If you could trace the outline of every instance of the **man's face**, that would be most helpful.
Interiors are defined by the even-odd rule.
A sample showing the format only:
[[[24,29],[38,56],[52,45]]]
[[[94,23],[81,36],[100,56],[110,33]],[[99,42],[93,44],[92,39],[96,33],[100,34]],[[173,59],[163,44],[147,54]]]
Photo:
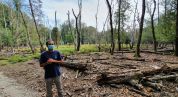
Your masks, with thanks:
[[[52,41],[48,41],[47,48],[48,46],[48,51],[53,51],[54,47],[54,42]]]
[[[54,43],[51,39],[49,42],[48,40],[48,45],[46,46],[50,45],[54,45]]]

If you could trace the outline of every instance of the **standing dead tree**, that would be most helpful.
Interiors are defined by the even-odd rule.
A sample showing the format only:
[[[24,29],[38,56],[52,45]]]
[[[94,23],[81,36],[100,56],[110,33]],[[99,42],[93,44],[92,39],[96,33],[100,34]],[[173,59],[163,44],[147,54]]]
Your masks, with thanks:
[[[98,17],[99,5],[100,0],[98,0],[97,9],[97,11],[95,15],[96,23],[96,36],[98,40],[96,40],[98,45],[97,45],[99,53],[101,51],[101,47],[100,38],[102,37],[99,36],[98,29]]]
[[[75,47],[76,51],[78,51],[80,50],[80,39],[81,41],[80,35],[81,31],[80,33],[81,29],[81,18],[82,4],[82,0],[78,0],[79,12],[77,16],[72,8],[72,11],[75,18],[76,32],[76,49]]]
[[[136,28],[136,17],[138,4],[138,0],[137,1],[133,1],[136,3],[134,11],[134,15],[133,26],[133,30],[131,34],[131,38],[130,49],[134,49],[133,48],[135,42],[135,38]]]
[[[76,32],[75,31],[76,35],[76,49],[75,47],[76,51],[78,51],[80,50],[80,34],[78,24],[79,13],[76,17],[76,15],[73,9],[72,10],[73,14],[75,18],[75,20]]]
[[[110,24],[111,32],[111,47],[110,51],[111,55],[113,55],[115,47],[114,36],[113,24],[112,15],[112,9],[111,5],[108,0],[106,0],[106,1],[108,8],[110,20]]]
[[[121,51],[121,38],[120,40],[121,33],[120,35],[121,31],[121,0],[117,0],[118,4],[118,50]]]
[[[145,11],[145,0],[143,0],[142,5],[142,13],[141,20],[139,26],[140,26],[139,31],[139,35],[137,44],[136,49],[135,57],[140,57],[140,47],[142,34],[144,21]]]
[[[176,23],[176,38],[175,43],[176,41],[175,46],[175,50],[176,48],[175,55],[178,56],[178,0],[177,0],[177,4],[175,5],[177,5],[176,12],[177,10]]]
[[[30,39],[29,30],[26,22],[23,14],[21,10],[20,11],[22,18],[24,26],[26,30],[26,32],[28,44],[30,47],[32,53],[33,53],[34,55],[35,51],[33,47]]]
[[[41,52],[45,50],[45,47],[44,49],[43,45],[41,41],[41,37],[39,32],[37,23],[35,17],[33,5],[31,0],[29,0],[30,9],[32,14],[33,20],[35,24],[36,31],[37,33],[40,46],[40,48]]]
[[[76,48],[75,37],[73,33],[72,27],[70,19],[70,14],[69,10],[67,14],[68,16],[68,24],[70,33],[71,33],[74,45],[75,49]]]
[[[149,14],[151,18],[151,26],[153,38],[154,50],[154,52],[157,52],[157,43],[155,33],[154,21],[154,17],[156,9],[156,2],[157,1],[153,0],[149,2],[147,2],[147,7],[146,7]],[[152,4],[154,4],[153,9],[152,11]],[[153,2],[152,3],[152,1],[153,1]]]
[[[157,43],[155,33],[154,20],[154,16],[156,8],[156,0],[153,0],[154,4],[154,7],[153,12],[151,16],[151,23],[152,29],[153,39],[154,47],[154,51],[157,52]]]

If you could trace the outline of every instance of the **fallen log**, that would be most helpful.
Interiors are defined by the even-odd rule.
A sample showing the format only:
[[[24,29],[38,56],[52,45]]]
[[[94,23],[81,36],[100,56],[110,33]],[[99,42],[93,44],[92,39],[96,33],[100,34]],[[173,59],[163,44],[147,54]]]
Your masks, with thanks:
[[[162,85],[159,83],[153,83],[149,81],[145,81],[142,83],[146,86],[148,86],[158,91],[161,91]]]
[[[82,72],[87,70],[87,64],[75,63],[67,62],[63,62],[59,64],[63,67],[64,67],[75,70],[80,70],[78,71]]]
[[[47,61],[55,63],[59,63],[60,65],[60,66],[64,67],[75,70],[79,70],[81,72],[85,71],[86,69],[87,71],[87,64],[76,63],[70,62],[59,61],[57,60],[50,59]]]
[[[128,84],[131,80],[138,80],[140,81],[144,79],[145,77],[150,76],[157,75],[161,73],[163,73],[167,74],[171,72],[178,72],[178,67],[174,68],[173,68],[166,66],[161,67],[163,68],[157,69],[156,69],[148,71],[144,71],[130,74],[118,75],[120,74],[109,74],[108,72],[106,73],[101,73],[101,75],[99,76],[97,81],[98,85],[113,84],[126,84],[124,83]]]
[[[128,57],[121,57],[121,58],[117,58],[119,60],[145,61],[145,59],[142,58],[128,58]],[[116,59],[116,58],[115,59]]]
[[[151,95],[149,95],[141,91],[137,90],[133,88],[128,88],[128,90],[132,91],[143,96],[147,97],[151,97]]]
[[[163,75],[155,76],[154,76],[150,78],[144,78],[147,80],[151,81],[155,81],[167,79],[176,79],[178,76],[178,74],[173,74],[175,75],[169,75],[161,76]]]

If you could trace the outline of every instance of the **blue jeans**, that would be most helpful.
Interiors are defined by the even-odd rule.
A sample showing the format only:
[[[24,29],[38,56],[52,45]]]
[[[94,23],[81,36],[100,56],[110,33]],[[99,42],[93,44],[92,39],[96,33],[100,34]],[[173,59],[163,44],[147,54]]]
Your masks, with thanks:
[[[58,97],[63,97],[62,92],[61,84],[60,81],[60,77],[59,76],[57,77],[45,79],[46,87],[46,93],[47,91],[46,97],[53,97],[52,94],[52,88],[53,82],[55,84],[58,92]]]

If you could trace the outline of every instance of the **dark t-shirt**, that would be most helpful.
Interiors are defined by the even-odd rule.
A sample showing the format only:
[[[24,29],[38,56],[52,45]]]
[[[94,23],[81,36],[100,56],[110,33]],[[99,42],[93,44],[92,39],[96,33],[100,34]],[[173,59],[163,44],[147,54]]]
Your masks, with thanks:
[[[44,68],[45,72],[45,79],[51,78],[55,77],[60,76],[60,69],[59,71],[60,67],[58,63],[49,63],[51,64],[47,64]],[[57,60],[61,60],[62,59],[59,51],[55,51],[49,52],[50,51],[46,51],[42,53],[40,57],[40,61],[39,59],[40,63],[40,64],[45,63],[46,63],[49,58],[51,58]]]

